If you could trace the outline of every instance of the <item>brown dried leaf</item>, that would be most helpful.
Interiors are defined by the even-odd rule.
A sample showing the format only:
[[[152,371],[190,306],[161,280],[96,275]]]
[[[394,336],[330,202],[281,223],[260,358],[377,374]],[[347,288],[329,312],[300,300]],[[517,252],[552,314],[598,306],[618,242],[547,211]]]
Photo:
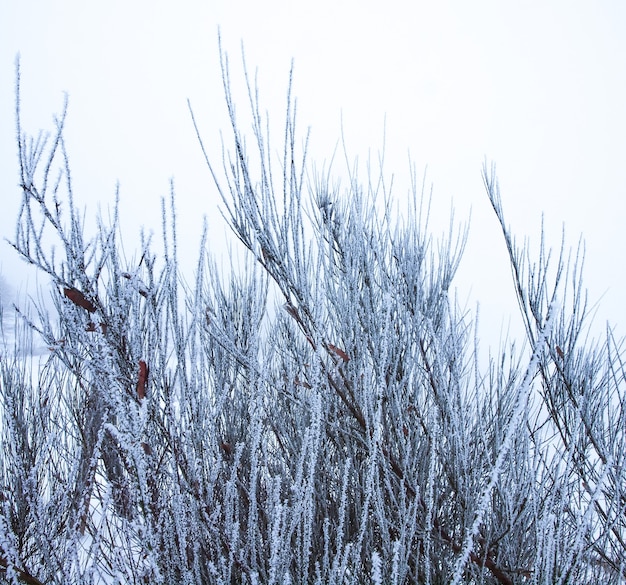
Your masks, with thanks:
[[[76,305],[81,307],[92,313],[96,311],[96,308],[91,301],[86,298],[83,293],[78,290],[74,288],[64,288],[64,295],[71,301]]]
[[[346,352],[332,344],[329,343],[327,348],[341,358],[344,362],[348,362],[350,359]]]
[[[144,360],[139,360],[139,375],[137,385],[137,394],[140,401],[146,397],[146,388],[148,380],[148,366]]]

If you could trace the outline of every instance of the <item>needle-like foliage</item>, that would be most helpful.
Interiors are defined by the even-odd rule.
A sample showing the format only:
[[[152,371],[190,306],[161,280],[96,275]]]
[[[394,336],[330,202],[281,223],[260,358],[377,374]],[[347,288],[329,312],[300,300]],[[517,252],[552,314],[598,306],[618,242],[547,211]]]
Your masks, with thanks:
[[[470,314],[457,305],[451,293],[468,232],[452,222],[446,238],[437,241],[428,232],[428,202],[413,173],[407,207],[399,215],[383,173],[369,169],[365,182],[353,168],[344,187],[328,174],[315,175],[307,160],[307,141],[299,138],[290,80],[281,155],[276,159],[255,82],[246,73],[253,137],[245,137],[232,93],[228,60],[221,56],[232,143],[225,144],[222,170],[206,157],[223,202],[223,215],[245,251],[244,267],[225,278],[208,252],[205,232],[193,286],[187,286],[178,271],[174,200],[163,206],[163,251],[159,257],[147,240],[134,258],[123,257],[116,204],[111,222],[99,218],[94,235],[88,235],[74,201],[63,132],[66,108],[51,135],[32,139],[21,129],[18,74],[17,124],[22,200],[13,247],[19,255],[47,275],[53,305],[18,310],[14,347],[4,343],[0,371],[0,582],[39,584],[144,583],[285,584],[404,583],[569,584],[623,583],[626,578],[625,397],[623,346],[610,328],[602,342],[588,340],[588,308],[581,277],[582,249],[571,256],[563,246],[555,259],[542,243],[537,260],[517,244],[505,220],[494,169],[483,168],[486,191],[502,230],[526,332],[526,350],[499,349],[485,366],[478,358],[478,334]],[[26,357],[35,338],[49,349],[45,360]]]

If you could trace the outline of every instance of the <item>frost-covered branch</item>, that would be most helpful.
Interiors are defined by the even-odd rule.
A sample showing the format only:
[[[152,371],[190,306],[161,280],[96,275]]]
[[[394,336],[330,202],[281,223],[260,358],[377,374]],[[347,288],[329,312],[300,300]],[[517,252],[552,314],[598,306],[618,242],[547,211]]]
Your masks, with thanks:
[[[316,175],[307,159],[308,133],[298,134],[292,72],[287,79],[285,119],[276,132],[271,115],[264,113],[259,85],[244,66],[252,136],[245,134],[245,115],[236,109],[229,61],[222,52],[222,77],[232,134],[223,145],[222,169],[206,158],[223,202],[223,215],[241,246],[238,268],[220,272],[203,233],[195,278],[185,281],[178,272],[175,194],[162,204],[162,232],[158,246],[143,238],[137,258],[124,258],[116,204],[111,222],[98,218],[92,235],[76,208],[63,129],[67,103],[50,138],[30,138],[21,125],[18,76],[17,115],[22,204],[13,246],[19,255],[49,276],[52,306],[40,302],[19,308],[16,345],[3,347],[0,370],[0,579],[10,583],[418,583],[621,583],[626,577],[624,344],[609,327],[603,343],[588,339],[589,310],[582,282],[582,248],[552,256],[542,234],[536,259],[527,245],[519,247],[506,222],[495,174],[484,169],[486,191],[502,229],[531,351],[500,347],[485,366],[478,358],[479,331],[473,318],[454,301],[455,275],[464,251],[468,229],[452,221],[447,235],[437,241],[429,233],[429,200],[412,169],[406,208],[399,218],[381,157],[378,171],[369,162],[364,177],[355,165],[342,173],[331,167]],[[30,355],[34,337],[49,349],[40,362]]]

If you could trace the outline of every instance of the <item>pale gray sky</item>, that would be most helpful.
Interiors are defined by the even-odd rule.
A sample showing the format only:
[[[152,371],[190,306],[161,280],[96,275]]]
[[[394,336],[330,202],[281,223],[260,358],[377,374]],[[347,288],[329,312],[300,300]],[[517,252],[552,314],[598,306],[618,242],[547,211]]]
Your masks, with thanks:
[[[548,241],[558,246],[563,222],[572,246],[582,232],[587,244],[586,282],[594,299],[604,295],[597,319],[614,321],[622,334],[626,328],[626,270],[624,266],[626,190],[626,4],[618,1],[536,0],[521,2],[494,0],[424,2],[319,0],[315,2],[279,1],[163,1],[5,0],[0,6],[0,235],[12,237],[20,194],[14,132],[14,59],[21,52],[24,129],[33,133],[52,126],[52,114],[60,110],[65,90],[70,98],[67,137],[77,197],[91,215],[113,201],[116,180],[121,186],[123,225],[130,243],[142,224],[159,232],[159,198],[168,193],[170,176],[176,181],[180,225],[184,226],[184,254],[195,262],[202,214],[208,215],[217,251],[224,231],[216,213],[217,197],[194,136],[185,99],[191,98],[206,140],[217,148],[220,129],[227,130],[217,51],[217,27],[234,66],[240,63],[240,41],[244,41],[249,67],[258,69],[262,101],[280,122],[282,116],[289,65],[295,59],[295,85],[301,128],[312,127],[311,155],[318,164],[330,158],[339,137],[342,118],[349,155],[365,158],[381,149],[385,118],[387,169],[395,174],[400,198],[407,180],[407,152],[434,188],[436,230],[441,230],[452,203],[461,221],[472,211],[470,238],[457,285],[471,307],[480,300],[482,325],[495,332],[515,306],[502,239],[482,186],[480,172],[484,157],[497,164],[505,212],[515,234],[537,240],[543,212]],[[0,263],[6,280],[15,286],[25,274],[6,244],[1,244]],[[247,105],[244,93],[237,93],[241,110]]]

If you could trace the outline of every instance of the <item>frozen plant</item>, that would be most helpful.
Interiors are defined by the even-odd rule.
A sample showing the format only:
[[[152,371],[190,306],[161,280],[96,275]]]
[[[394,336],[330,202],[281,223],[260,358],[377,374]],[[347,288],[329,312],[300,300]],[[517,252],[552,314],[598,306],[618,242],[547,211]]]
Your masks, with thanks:
[[[427,203],[414,173],[403,222],[397,216],[382,168],[362,179],[352,168],[343,187],[330,173],[314,176],[297,129],[290,77],[281,155],[276,161],[257,87],[247,75],[253,138],[246,140],[232,94],[228,59],[221,53],[226,103],[232,130],[221,170],[206,158],[223,201],[224,214],[245,255],[244,268],[222,278],[203,238],[193,285],[185,285],[178,268],[174,198],[163,204],[162,253],[146,240],[135,256],[123,256],[116,205],[111,222],[99,217],[94,234],[87,234],[74,201],[64,137],[65,107],[51,135],[31,138],[21,128],[18,74],[17,115],[22,204],[13,245],[17,254],[47,275],[54,307],[20,308],[16,348],[3,348],[0,376],[0,581],[14,584],[161,583],[165,584],[304,583],[483,583],[487,584],[622,583],[626,575],[624,347],[611,328],[600,343],[586,338],[588,309],[581,278],[582,250],[571,256],[564,245],[555,259],[544,247],[542,230],[538,259],[516,242],[505,220],[494,169],[482,169],[488,197],[502,228],[530,351],[515,352],[513,345],[498,350],[485,369],[478,361],[476,325],[450,294],[465,244],[466,228],[454,224],[441,242],[429,236]],[[22,356],[35,335],[50,349],[38,366]]]

